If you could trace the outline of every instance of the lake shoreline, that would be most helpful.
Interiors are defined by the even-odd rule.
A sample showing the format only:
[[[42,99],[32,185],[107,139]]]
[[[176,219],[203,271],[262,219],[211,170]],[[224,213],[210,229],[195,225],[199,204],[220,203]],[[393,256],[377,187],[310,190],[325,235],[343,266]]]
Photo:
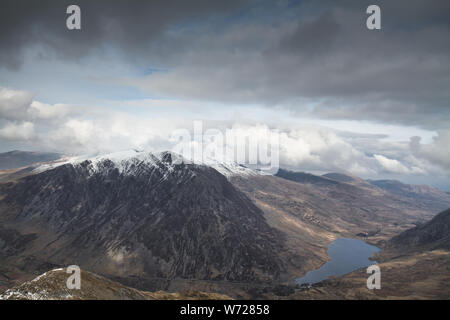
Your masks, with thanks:
[[[330,260],[323,264],[320,268],[306,272],[306,275],[300,278],[296,278],[294,281],[296,285],[311,285],[327,279],[332,276],[341,276],[361,268],[367,267],[373,264],[378,264],[373,255],[383,250],[360,239],[348,238],[338,238],[329,245],[327,250]]]

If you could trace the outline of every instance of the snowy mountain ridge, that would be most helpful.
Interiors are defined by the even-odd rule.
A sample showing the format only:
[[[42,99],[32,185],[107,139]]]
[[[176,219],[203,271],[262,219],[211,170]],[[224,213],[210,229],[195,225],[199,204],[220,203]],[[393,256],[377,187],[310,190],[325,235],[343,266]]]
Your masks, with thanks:
[[[40,165],[33,170],[34,173],[38,173],[53,169],[59,166],[70,164],[77,166],[86,164],[91,172],[97,172],[102,170],[106,166],[112,165],[119,170],[120,173],[130,175],[139,173],[139,167],[142,165],[153,167],[159,167],[169,172],[173,171],[176,165],[181,164],[186,164],[212,167],[227,177],[238,175],[255,175],[259,174],[258,172],[232,161],[219,161],[210,157],[205,157],[202,159],[189,160],[176,153],[167,151],[156,153],[140,150],[134,149],[105,154],[95,155],[84,155],[80,156],[66,157],[56,161]]]

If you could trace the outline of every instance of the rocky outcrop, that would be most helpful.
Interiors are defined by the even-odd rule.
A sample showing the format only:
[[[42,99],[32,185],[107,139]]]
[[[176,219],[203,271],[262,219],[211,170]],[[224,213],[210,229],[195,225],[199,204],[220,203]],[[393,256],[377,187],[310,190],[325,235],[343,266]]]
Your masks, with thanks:
[[[59,268],[48,271],[42,274],[30,281],[25,282],[0,294],[0,300],[180,300],[205,300],[209,299],[220,300],[229,300],[229,296],[214,293],[210,293],[191,290],[186,292],[170,293],[161,291],[155,292],[142,291],[128,287],[95,274],[82,270],[80,273],[80,288],[68,288],[67,281],[71,275],[67,273],[65,268]]]

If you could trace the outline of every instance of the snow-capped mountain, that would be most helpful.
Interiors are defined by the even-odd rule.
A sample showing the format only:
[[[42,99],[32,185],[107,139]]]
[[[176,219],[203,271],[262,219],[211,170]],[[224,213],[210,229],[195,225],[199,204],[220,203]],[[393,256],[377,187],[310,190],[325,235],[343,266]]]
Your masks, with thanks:
[[[72,158],[39,166],[30,174],[12,183],[0,184],[0,239],[5,242],[0,254],[3,265],[44,272],[54,266],[75,264],[87,270],[129,283],[141,279],[138,286],[145,284],[145,289],[164,289],[169,279],[248,281],[268,280],[277,278],[285,269],[283,236],[266,222],[263,212],[246,196],[234,187],[224,175],[255,174],[252,170],[239,166],[216,162],[211,165],[191,163],[170,152],[156,154],[139,151],[129,151],[100,156]]]
[[[187,159],[176,153],[167,151],[156,153],[140,150],[132,149],[118,152],[96,155],[86,155],[70,157],[66,157],[54,162],[39,165],[33,172],[37,173],[52,169],[63,165],[70,164],[74,166],[78,166],[82,165],[89,168],[90,172],[97,172],[105,168],[105,163],[110,169],[111,165],[121,173],[130,175],[137,174],[142,167],[157,167],[162,170],[173,171],[176,165],[186,164],[212,167],[227,177],[238,175],[256,175],[258,172],[232,161],[222,161],[209,157],[197,158],[193,160]]]
[[[370,237],[372,243],[384,243],[389,237],[428,215],[434,215],[429,203],[392,194],[361,179],[334,174],[323,177],[307,174],[280,171],[276,176],[264,175],[234,163],[209,159],[191,162],[172,152],[154,153],[133,150],[109,154],[68,158],[18,170],[13,178],[0,184],[0,290],[12,287],[36,274],[61,266],[78,265],[82,268],[130,286],[149,291],[162,290],[181,291],[194,286],[198,290],[226,293],[235,296],[251,291],[248,297],[259,296],[262,289],[318,267],[328,259],[326,248],[330,240],[339,237]],[[447,201],[432,201],[444,207]]]

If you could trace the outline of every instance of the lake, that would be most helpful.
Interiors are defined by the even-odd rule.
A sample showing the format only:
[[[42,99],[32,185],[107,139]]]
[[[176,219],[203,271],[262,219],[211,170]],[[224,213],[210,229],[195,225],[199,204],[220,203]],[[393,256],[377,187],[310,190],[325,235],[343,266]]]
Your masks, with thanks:
[[[369,266],[377,262],[369,259],[373,254],[380,251],[378,247],[368,244],[362,240],[345,238],[338,238],[328,246],[328,254],[331,259],[320,268],[316,270],[310,271],[302,278],[297,278],[295,281],[298,285],[307,283],[312,284],[322,281],[332,276],[340,276],[361,268]]]

